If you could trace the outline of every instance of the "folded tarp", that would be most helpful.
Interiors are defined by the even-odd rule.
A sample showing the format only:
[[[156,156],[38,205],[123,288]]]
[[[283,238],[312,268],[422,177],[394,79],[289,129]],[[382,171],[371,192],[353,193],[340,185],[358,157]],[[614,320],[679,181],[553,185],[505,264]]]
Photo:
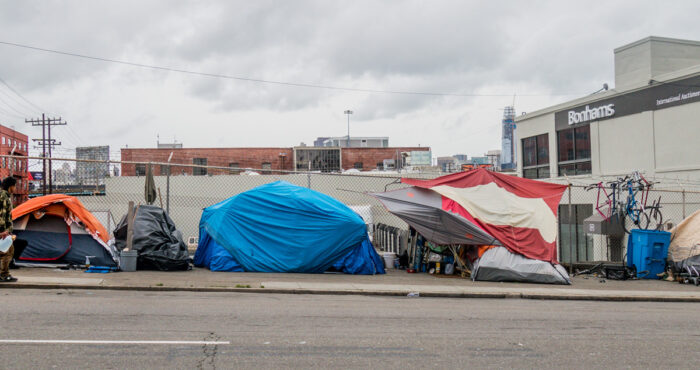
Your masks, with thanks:
[[[382,261],[369,241],[365,224],[361,217],[344,204],[327,195],[283,181],[278,181],[249,190],[205,209],[200,220],[200,238],[194,261],[196,266],[206,267],[218,271],[280,272],[321,273],[331,268],[348,273],[359,274],[384,273]]]

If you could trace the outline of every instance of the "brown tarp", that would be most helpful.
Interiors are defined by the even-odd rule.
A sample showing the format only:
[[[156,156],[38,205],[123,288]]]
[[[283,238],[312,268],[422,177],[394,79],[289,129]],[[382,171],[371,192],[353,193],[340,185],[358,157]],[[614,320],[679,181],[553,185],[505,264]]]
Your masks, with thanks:
[[[668,252],[668,259],[673,262],[680,262],[686,259],[700,254],[700,209],[682,221],[671,230],[671,240]]]

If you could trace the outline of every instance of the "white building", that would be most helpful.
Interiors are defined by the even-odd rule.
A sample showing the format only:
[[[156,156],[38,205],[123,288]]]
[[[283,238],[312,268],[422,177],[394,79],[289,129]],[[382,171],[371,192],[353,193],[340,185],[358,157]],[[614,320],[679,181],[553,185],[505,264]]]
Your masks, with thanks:
[[[614,88],[516,117],[517,171],[519,176],[556,181],[566,177],[573,183],[591,183],[624,176],[638,170],[648,179],[671,185],[683,182],[700,184],[700,70],[700,42],[656,37],[647,38],[614,49],[615,84]],[[592,215],[596,204],[595,192],[574,192],[572,218],[560,208],[560,260],[566,262],[572,253],[575,261],[592,260],[618,260],[624,253],[624,240],[618,238],[616,250],[611,252],[610,244],[602,236],[587,234],[582,228],[582,220]],[[693,210],[684,201],[672,200],[670,193],[664,196],[664,220],[676,223]],[[607,242],[608,248],[599,248]]]
[[[614,50],[615,64],[615,88],[516,117],[516,140],[521,154],[517,158],[517,171],[522,177],[543,179],[565,176],[619,176],[640,170],[652,177],[681,178],[700,178],[700,146],[697,141],[700,136],[700,42],[656,37],[648,37]]]

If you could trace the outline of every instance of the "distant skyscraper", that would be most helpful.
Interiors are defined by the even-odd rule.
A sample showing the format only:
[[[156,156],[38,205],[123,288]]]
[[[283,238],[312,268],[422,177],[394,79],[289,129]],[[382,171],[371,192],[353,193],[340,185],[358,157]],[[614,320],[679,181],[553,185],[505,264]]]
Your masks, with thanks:
[[[514,141],[514,133],[515,125],[514,121],[515,115],[515,111],[514,106],[507,106],[504,110],[504,115],[502,121],[502,140],[501,163],[501,170],[511,170],[516,168],[516,144]]]

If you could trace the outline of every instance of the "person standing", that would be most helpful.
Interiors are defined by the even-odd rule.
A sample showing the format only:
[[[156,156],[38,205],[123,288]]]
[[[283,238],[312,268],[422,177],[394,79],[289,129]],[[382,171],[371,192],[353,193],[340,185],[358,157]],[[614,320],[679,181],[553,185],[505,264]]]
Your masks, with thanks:
[[[8,237],[12,238],[13,224],[11,212],[13,208],[11,194],[15,191],[16,181],[13,177],[8,177],[3,179],[1,185],[2,189],[0,192],[0,240]],[[13,282],[17,281],[17,278],[12,277],[9,272],[9,267],[14,255],[14,245],[12,245],[6,253],[0,252],[0,282]]]

